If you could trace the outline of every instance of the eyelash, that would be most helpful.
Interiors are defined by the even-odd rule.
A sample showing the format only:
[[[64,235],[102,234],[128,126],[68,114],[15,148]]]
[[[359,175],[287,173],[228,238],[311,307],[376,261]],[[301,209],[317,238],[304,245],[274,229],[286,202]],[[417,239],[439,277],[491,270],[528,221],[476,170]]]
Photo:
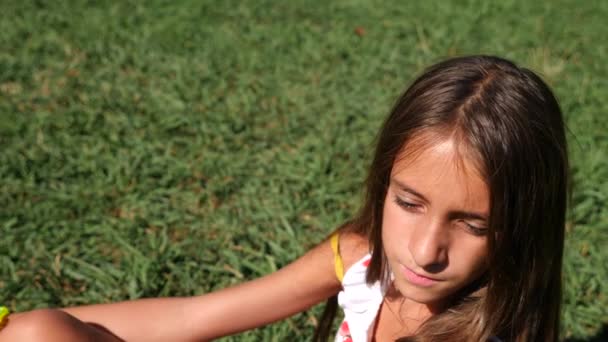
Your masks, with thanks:
[[[394,200],[396,204],[406,210],[410,211],[419,207],[420,206],[409,202],[407,202],[396,196]]]
[[[465,221],[465,226],[466,224],[467,228],[473,235],[478,236],[483,236],[487,235],[487,229],[483,228],[478,228],[468,224]]]
[[[419,207],[419,205],[408,202],[407,202],[403,200],[397,196],[395,196],[394,202],[399,206],[408,211],[413,211]],[[472,234],[476,236],[485,236],[487,233],[487,229],[483,228],[478,228],[463,221],[465,225],[467,230]]]

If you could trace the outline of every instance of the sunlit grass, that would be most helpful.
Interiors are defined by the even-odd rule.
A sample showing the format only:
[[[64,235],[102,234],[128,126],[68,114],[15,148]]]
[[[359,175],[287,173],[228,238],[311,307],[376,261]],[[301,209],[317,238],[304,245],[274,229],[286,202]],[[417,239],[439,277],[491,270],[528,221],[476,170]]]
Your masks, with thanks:
[[[485,52],[505,56],[542,73],[558,95],[569,124],[574,186],[565,264],[564,335],[590,339],[608,320],[607,280],[608,203],[608,129],[606,89],[608,51],[603,43],[608,32],[603,20],[608,14],[607,3],[563,1],[537,3],[522,1],[401,2],[321,1],[270,2],[198,1],[98,2],[95,6],[82,1],[62,2],[7,1],[2,4],[0,45],[0,302],[16,310],[95,303],[143,297],[199,294],[269,273],[299,256],[357,210],[374,135],[396,96],[420,69],[447,56]],[[318,309],[287,320],[225,341],[309,340]]]

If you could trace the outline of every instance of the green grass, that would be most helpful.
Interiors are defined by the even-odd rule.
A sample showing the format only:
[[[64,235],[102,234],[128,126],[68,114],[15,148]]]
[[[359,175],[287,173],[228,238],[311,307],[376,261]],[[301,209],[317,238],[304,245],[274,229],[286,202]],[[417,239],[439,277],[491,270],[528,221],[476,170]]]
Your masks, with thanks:
[[[84,304],[154,296],[196,295],[275,271],[304,252],[357,210],[374,134],[398,94],[420,69],[448,56],[477,53],[495,54],[510,58],[541,73],[557,93],[568,122],[575,185],[570,216],[565,263],[564,336],[588,341],[608,325],[608,160],[607,44],[608,28],[603,21],[608,15],[607,1],[455,1],[370,2],[366,1],[249,1],[47,2],[2,0],[0,17],[0,301],[16,310]],[[310,340],[317,309],[225,341]]]

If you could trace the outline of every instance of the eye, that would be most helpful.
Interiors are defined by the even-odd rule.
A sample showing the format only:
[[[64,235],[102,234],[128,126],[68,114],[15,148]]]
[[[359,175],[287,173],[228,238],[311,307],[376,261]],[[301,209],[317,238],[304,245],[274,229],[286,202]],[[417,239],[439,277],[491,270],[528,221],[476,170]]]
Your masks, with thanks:
[[[467,230],[472,234],[476,236],[486,236],[487,234],[487,228],[478,227],[476,226],[463,221],[464,226],[465,225]]]
[[[396,204],[404,209],[411,211],[416,209],[420,207],[419,205],[409,202],[405,201],[397,196],[396,195],[394,200]]]

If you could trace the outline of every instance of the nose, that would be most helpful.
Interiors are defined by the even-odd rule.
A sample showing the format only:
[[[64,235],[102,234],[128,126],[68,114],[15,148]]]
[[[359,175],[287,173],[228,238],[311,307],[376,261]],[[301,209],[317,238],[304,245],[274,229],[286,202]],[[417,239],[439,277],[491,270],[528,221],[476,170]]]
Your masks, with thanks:
[[[408,244],[408,248],[417,266],[429,272],[434,273],[439,272],[447,266],[448,260],[448,249],[449,239],[447,231],[442,226],[441,220],[435,220],[427,224],[421,224],[414,228]]]

